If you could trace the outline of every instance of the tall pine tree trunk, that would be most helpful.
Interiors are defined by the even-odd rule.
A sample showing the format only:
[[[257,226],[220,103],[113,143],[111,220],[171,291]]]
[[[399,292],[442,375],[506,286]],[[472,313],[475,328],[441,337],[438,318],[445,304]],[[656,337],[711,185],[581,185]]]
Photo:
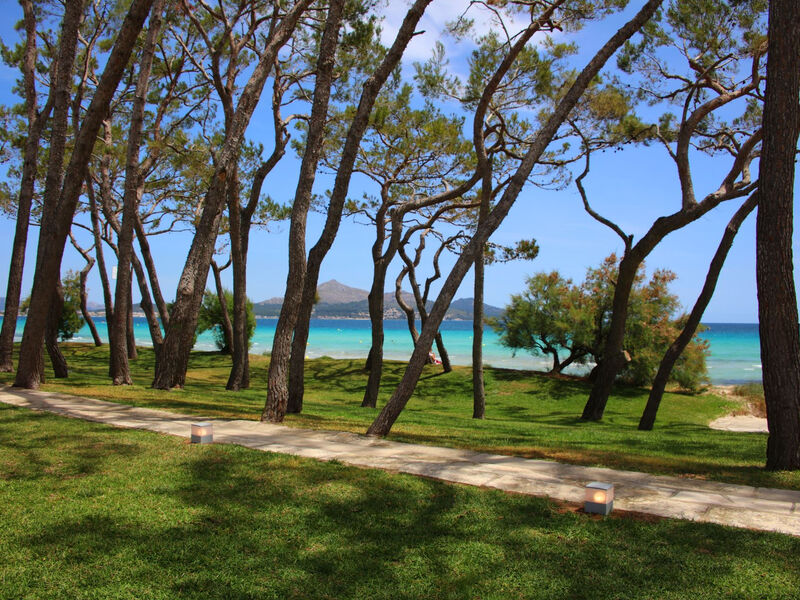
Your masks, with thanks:
[[[377,400],[382,376],[383,364],[384,328],[384,292],[386,264],[379,260],[374,265],[373,283],[368,298],[368,302],[371,325],[371,346],[369,356],[369,374],[367,384],[361,405],[362,407],[375,408],[377,404]]]
[[[231,351],[232,357],[232,368],[225,388],[232,391],[248,389],[250,385],[249,364],[249,341],[247,335],[247,290],[246,285],[250,222],[252,213],[247,206],[243,211],[239,203],[238,175],[234,187],[229,195],[229,214],[231,249],[231,255],[233,274],[233,310],[232,343]]]
[[[367,435],[386,436],[397,418],[405,407],[417,384],[427,357],[427,353],[451,302],[458,288],[488,239],[505,217],[516,199],[533,168],[587,87],[615,51],[648,21],[661,4],[661,0],[649,0],[638,13],[610,38],[580,73],[561,99],[548,119],[539,130],[529,149],[498,203],[464,249],[447,278],[431,311],[429,320],[424,327],[406,370],[397,388],[378,416],[367,430]]]
[[[652,384],[646,407],[642,415],[638,426],[639,430],[652,430],[665,389],[666,385],[675,363],[694,336],[705,310],[713,295],[724,262],[742,223],[755,207],[757,202],[757,192],[742,205],[729,222],[726,228],[717,250],[712,260],[701,292],[697,299],[682,331],[665,353]]]
[[[233,326],[230,319],[230,315],[226,297],[221,278],[221,271],[226,268],[231,263],[228,263],[221,268],[217,265],[216,261],[212,259],[211,264],[211,268],[213,273],[216,291],[220,307],[224,344],[229,354],[232,350],[233,346]]]
[[[800,346],[797,304],[793,274],[792,242],[795,159],[800,121],[797,98],[800,91],[800,4],[795,0],[771,0],[769,4],[769,37],[766,92],[763,117],[763,137],[759,177],[759,205],[757,219],[757,274],[762,370],[769,433],[766,466],[770,470],[800,470]]]
[[[51,238],[56,228],[59,195],[62,188],[64,156],[66,145],[71,78],[76,54],[78,33],[83,11],[83,1],[77,0],[66,4],[58,46],[52,93],[54,99],[49,148],[49,153],[36,262],[30,307],[27,315],[15,381],[16,386],[26,388],[36,388],[44,379],[42,350],[50,315],[50,304],[54,296],[53,291],[60,280],[60,263],[57,268],[49,264],[54,249]],[[48,274],[46,280],[41,279],[46,269]]]
[[[474,299],[472,363],[473,403],[473,418],[482,420],[485,416],[485,394],[483,364],[483,317],[484,273],[485,269],[483,251],[481,251],[475,261],[474,266]],[[483,211],[483,204],[481,210]]]
[[[293,261],[302,270],[287,280],[287,288],[275,335],[268,379],[268,398],[262,418],[276,422],[282,421],[287,408],[289,397],[289,366],[292,353],[296,356],[293,364],[300,364],[305,352],[305,340],[299,339],[297,343],[291,343],[298,321],[303,320],[301,330],[307,330],[312,311],[321,264],[330,249],[337,234],[358,150],[368,123],[368,119],[381,88],[398,64],[430,0],[416,0],[407,13],[394,42],[382,61],[365,83],[358,107],[347,134],[328,208],[328,212],[322,234],[309,254],[307,262],[305,256],[293,258],[290,249],[290,273]]]
[[[111,366],[111,377],[113,385],[130,385],[132,381],[128,362],[128,358],[136,353],[135,343],[131,344],[132,335],[131,294],[132,275],[131,264],[133,252],[134,224],[138,210],[139,196],[142,189],[142,175],[140,167],[140,150],[142,145],[144,117],[152,65],[161,26],[164,0],[155,0],[146,38],[139,61],[137,82],[132,105],[128,135],[124,189],[122,203],[122,217],[117,245],[118,249],[118,275],[115,291],[115,309],[112,320],[109,325],[110,350],[114,355],[110,362]]]
[[[317,72],[305,150],[301,164],[292,211],[289,235],[289,265],[286,289],[274,336],[268,376],[267,397],[261,417],[261,421],[282,422],[287,410],[289,399],[288,383],[293,334],[297,320],[299,307],[303,297],[307,263],[305,246],[306,224],[324,133],[333,77],[333,72],[344,6],[342,0],[334,0],[330,4],[321,43],[317,64]]]
[[[612,313],[603,354],[595,370],[592,390],[583,411],[581,419],[586,420],[599,421],[602,417],[612,388],[618,374],[628,361],[623,346],[627,319],[628,305],[638,269],[642,261],[637,253],[628,252],[620,261],[612,305]]]
[[[149,12],[153,0],[133,0],[121,25],[112,49],[75,139],[70,160],[65,173],[56,205],[49,211],[45,211],[40,234],[36,269],[32,290],[30,308],[20,349],[20,361],[15,382],[20,387],[38,387],[39,375],[36,371],[45,337],[46,321],[53,290],[59,281],[61,262],[65,248],[67,237],[87,173],[88,164],[101,124],[107,113],[111,100],[126,67],[139,33]],[[82,3],[76,0],[67,4],[67,14],[76,3],[82,10]]]
[[[17,324],[29,224],[40,144],[41,135],[53,105],[53,97],[51,93],[43,110],[39,114],[35,81],[35,74],[37,53],[36,46],[36,21],[32,0],[22,0],[26,38],[25,51],[22,62],[23,82],[28,123],[27,139],[24,146],[22,171],[17,206],[16,223],[10,261],[2,327],[0,331],[0,372],[11,372],[13,368],[12,358],[14,338]]]
[[[228,182],[238,163],[245,132],[260,98],[266,80],[272,70],[274,60],[295,29],[297,23],[309,4],[311,0],[297,0],[273,30],[240,96],[236,110],[226,128],[225,141],[218,155],[212,180],[203,203],[203,210],[196,227],[196,232],[179,281],[162,348],[162,353],[154,377],[152,386],[157,389],[170,389],[174,387],[183,387],[194,337],[194,332],[217,236],[223,207],[227,198]]]
[[[59,281],[53,293],[53,297],[50,304],[48,316],[48,320],[45,331],[45,346],[56,378],[67,378],[69,374],[68,365],[64,356],[58,344],[58,329],[64,302],[63,291],[60,281]]]

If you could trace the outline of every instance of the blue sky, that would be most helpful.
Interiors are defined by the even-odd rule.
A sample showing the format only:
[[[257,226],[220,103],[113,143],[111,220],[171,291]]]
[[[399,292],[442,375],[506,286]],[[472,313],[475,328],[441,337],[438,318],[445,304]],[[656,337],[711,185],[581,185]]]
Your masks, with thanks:
[[[612,251],[620,252],[623,246],[615,234],[586,215],[574,185],[560,192],[544,191],[530,186],[525,188],[492,241],[510,243],[522,238],[536,238],[541,250],[537,260],[489,266],[486,273],[486,302],[503,307],[510,295],[523,289],[525,275],[555,269],[577,281],[582,280],[587,267],[594,266]],[[592,172],[585,182],[594,209],[616,221],[637,239],[658,216],[676,211],[680,197],[675,167],[662,148],[655,146],[594,155]],[[669,268],[679,276],[671,288],[689,309],[703,282],[707,267],[727,222],[738,205],[729,204],[667,238],[647,260],[648,269]],[[755,215],[751,215],[743,226],[730,253],[715,294],[703,320],[709,322],[756,322],[757,314],[755,275]],[[253,231],[249,263],[248,294],[255,302],[283,294],[286,279],[288,223],[279,223],[267,231]],[[333,279],[355,287],[369,289],[372,271],[369,248],[373,234],[372,229],[349,220],[342,224],[337,240],[323,265],[320,282]],[[152,243],[164,294],[172,298],[191,238],[187,233],[154,238]],[[414,39],[404,62],[407,71],[411,62],[427,58],[445,22],[454,17],[453,2],[434,2],[420,27],[426,33]],[[288,155],[265,182],[265,191],[274,199],[288,202],[293,196],[299,162]],[[702,158],[693,167],[698,198],[717,188],[721,163]],[[588,53],[600,46],[622,19],[618,18],[586,29],[577,37]],[[0,219],[0,287],[5,287],[14,223],[5,217]],[[268,107],[259,108],[247,133],[252,139],[270,141]],[[4,0],[7,17],[0,25],[0,34],[7,44],[17,38],[12,25],[21,12],[17,3]],[[4,68],[0,72],[0,101],[9,102],[16,73]],[[392,36],[405,2],[389,2],[385,35]],[[470,47],[447,41],[449,57],[456,70],[463,64]],[[31,231],[23,293],[29,289],[36,249],[36,228]],[[84,260],[68,245],[62,269],[81,269]],[[312,214],[309,218],[309,245],[315,243],[325,216]],[[103,295],[95,269],[89,279],[90,299],[98,303]],[[472,278],[468,276],[456,297],[472,297]],[[365,182],[356,176],[351,186],[351,197],[360,197]],[[319,177],[316,190],[321,193],[331,181],[329,177]],[[399,267],[391,270],[387,281],[391,287]],[[450,257],[442,261],[445,269],[455,260]]]

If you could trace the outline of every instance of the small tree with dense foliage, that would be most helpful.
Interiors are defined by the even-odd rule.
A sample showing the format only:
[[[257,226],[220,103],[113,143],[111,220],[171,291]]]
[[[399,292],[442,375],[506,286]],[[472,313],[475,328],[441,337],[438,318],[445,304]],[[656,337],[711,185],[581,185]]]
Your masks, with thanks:
[[[81,287],[79,274],[68,270],[66,277],[62,279],[63,298],[64,298],[60,317],[58,325],[58,333],[60,341],[66,341],[72,339],[77,332],[84,326],[85,322],[80,313],[80,309]]]
[[[204,294],[198,317],[196,333],[198,335],[210,329],[217,347],[223,354],[230,354],[232,349],[231,340],[227,340],[222,325],[222,311],[218,294],[206,289]],[[246,334],[249,347],[255,331],[256,325],[252,301],[248,299],[246,305]],[[229,289],[224,291],[229,317],[233,318],[234,307],[233,302],[233,294]]]
[[[72,339],[77,332],[84,326],[85,322],[80,313],[80,275],[69,270],[61,282],[62,286],[63,302],[57,328],[58,337],[62,342]],[[23,300],[20,306],[20,311],[26,314],[30,307],[30,296]]]
[[[558,271],[547,273],[538,273],[526,280],[527,289],[520,294],[512,295],[510,303],[502,316],[488,322],[499,335],[501,344],[511,349],[514,353],[519,349],[527,350],[535,355],[551,355],[553,362],[551,373],[560,373],[566,367],[574,362],[583,363],[589,354],[589,350],[576,343],[572,343],[575,338],[575,321],[570,318],[570,313],[580,306],[582,298],[579,289],[573,285],[571,280],[562,278]],[[565,350],[569,355],[562,361],[561,356]]]
[[[583,364],[590,360],[600,365],[610,322],[618,263],[617,255],[611,254],[598,267],[588,269],[585,281],[579,287],[556,272],[537,274],[527,280],[527,290],[513,297],[503,316],[493,321],[492,326],[499,333],[502,344],[515,350],[524,349],[535,355],[550,355],[553,359],[552,373],[559,373],[571,363]],[[680,307],[677,296],[669,292],[669,285],[676,277],[671,271],[656,270],[647,282],[642,264],[637,273],[628,308],[629,319],[624,348],[630,359],[618,378],[634,385],[646,385],[652,381],[664,352],[683,327],[685,316],[677,314]],[[706,382],[706,365],[707,343],[694,337],[676,364],[670,379],[684,389],[695,390]],[[563,352],[567,353],[566,359],[560,360]]]

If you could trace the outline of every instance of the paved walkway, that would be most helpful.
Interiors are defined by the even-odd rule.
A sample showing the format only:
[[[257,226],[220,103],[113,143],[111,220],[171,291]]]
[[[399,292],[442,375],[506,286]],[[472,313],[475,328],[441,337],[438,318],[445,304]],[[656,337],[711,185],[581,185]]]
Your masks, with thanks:
[[[726,525],[779,532],[800,536],[800,491],[771,489],[579,466],[462,450],[394,442],[342,432],[314,431],[244,420],[214,420],[214,442],[236,444],[264,451],[278,452],[323,460],[335,460],[352,465],[420,475],[445,481],[492,488],[579,503],[583,502],[583,488],[590,480],[615,483],[615,509],[640,512],[665,517],[717,523]],[[189,438],[190,424],[202,418],[47,392],[0,388],[0,401],[15,406],[46,411],[121,427],[143,429]]]

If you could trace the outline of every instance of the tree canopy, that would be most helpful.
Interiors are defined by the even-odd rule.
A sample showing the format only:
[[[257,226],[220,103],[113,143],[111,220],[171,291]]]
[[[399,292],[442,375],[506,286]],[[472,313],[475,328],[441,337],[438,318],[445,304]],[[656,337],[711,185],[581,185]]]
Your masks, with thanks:
[[[491,321],[491,325],[500,336],[501,343],[515,351],[524,350],[536,355],[548,355],[553,359],[552,373],[560,373],[571,364],[601,363],[611,315],[613,295],[619,261],[613,253],[597,267],[588,269],[584,282],[577,286],[556,271],[536,274],[527,279],[527,287],[522,293],[513,295],[504,315]],[[676,277],[668,270],[656,270],[647,281],[643,263],[639,268],[629,301],[629,322],[623,346],[629,358],[626,366],[618,375],[618,379],[637,385],[647,385],[652,381],[664,353],[682,328],[685,315],[679,313],[680,307],[677,296],[669,292],[669,285]],[[684,389],[695,390],[707,381],[706,363],[707,344],[695,336],[673,368],[671,380]]]

